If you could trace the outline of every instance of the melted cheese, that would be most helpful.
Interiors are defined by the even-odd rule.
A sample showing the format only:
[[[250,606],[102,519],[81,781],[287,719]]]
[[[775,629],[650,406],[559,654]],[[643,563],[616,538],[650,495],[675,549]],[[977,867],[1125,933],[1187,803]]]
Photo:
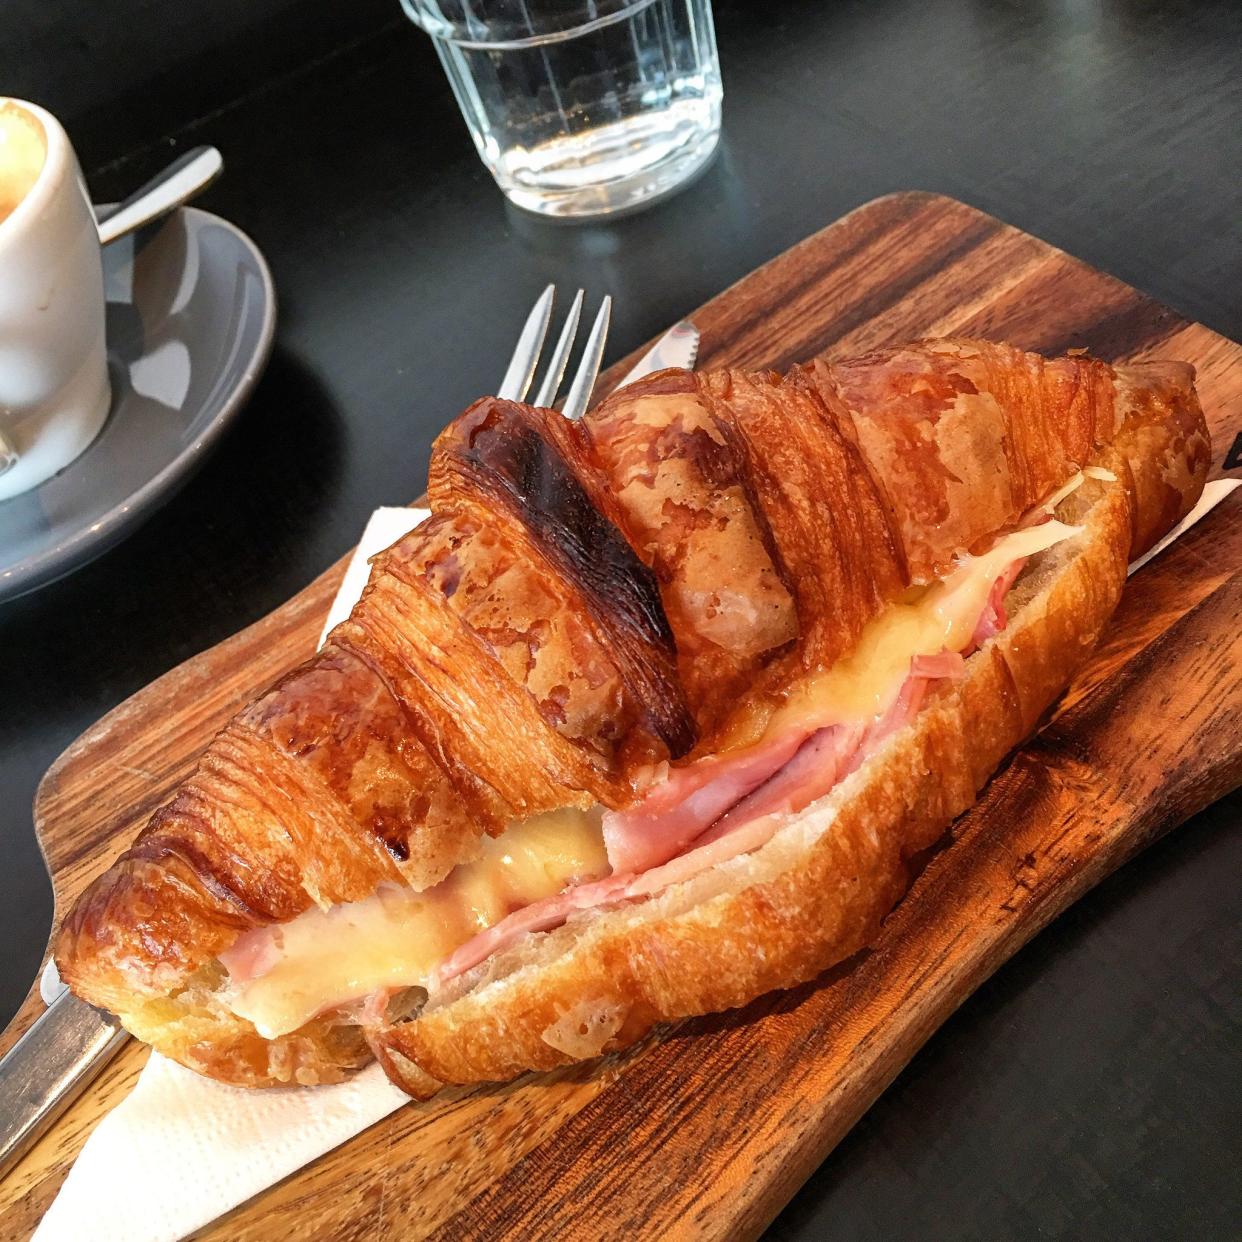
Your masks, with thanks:
[[[1111,471],[1102,467],[1087,465],[1077,472],[1063,485],[1054,492],[1042,506],[1043,511],[1051,515],[1060,503],[1085,483],[1087,479],[1112,483],[1117,482],[1117,476]]]
[[[265,933],[272,939],[258,953],[272,964],[255,978],[231,982],[222,998],[236,1014],[251,1021],[262,1036],[271,1039],[295,1030],[324,1010],[386,989],[423,985],[434,967],[460,945],[513,911],[561,891],[572,880],[605,875],[609,871],[600,825],[600,812],[568,809],[534,817],[485,842],[481,859],[460,866],[442,883],[421,893],[386,884],[373,897],[323,910],[313,909]]]
[[[1055,491],[1042,505],[1044,512],[1053,514],[1057,506],[1065,499],[1083,485],[1087,477],[1086,472],[1079,470],[1067,482]],[[1088,466],[1088,470],[1094,468]]]
[[[771,737],[793,725],[819,728],[834,724],[862,723],[881,715],[895,699],[909,673],[912,660],[917,656],[962,651],[967,647],[994,582],[1012,562],[1034,555],[1078,533],[1079,529],[1054,520],[1007,534],[983,555],[963,557],[950,575],[928,587],[917,589],[872,620],[863,631],[855,650],[832,666],[801,681],[769,723],[767,733]]]

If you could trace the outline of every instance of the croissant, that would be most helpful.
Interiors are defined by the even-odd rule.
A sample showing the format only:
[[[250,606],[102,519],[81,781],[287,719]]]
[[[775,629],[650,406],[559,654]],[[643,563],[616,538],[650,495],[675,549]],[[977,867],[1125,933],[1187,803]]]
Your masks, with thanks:
[[[1189,365],[1169,362],[1115,368],[1081,355],[1047,359],[983,341],[942,339],[774,373],[662,371],[616,392],[578,424],[551,411],[489,397],[476,402],[437,438],[430,463],[428,520],[376,558],[363,598],[317,653],[230,721],[129,849],[85,891],[63,921],[54,955],[75,993],[116,1013],[131,1032],[192,1069],[241,1086],[333,1082],[377,1056],[396,1083],[422,1097],[446,1083],[501,1079],[623,1047],[662,1021],[741,1005],[764,991],[804,982],[865,944],[909,883],[909,860],[943,834],[1079,668],[1119,599],[1127,565],[1190,509],[1205,481],[1209,444]]]

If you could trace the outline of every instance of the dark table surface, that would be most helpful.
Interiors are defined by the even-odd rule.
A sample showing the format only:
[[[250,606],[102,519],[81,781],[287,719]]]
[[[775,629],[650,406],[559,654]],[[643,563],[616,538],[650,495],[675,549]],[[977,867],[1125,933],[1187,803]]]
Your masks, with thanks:
[[[507,209],[476,158],[429,46],[388,0],[157,3],[123,0],[91,10],[15,0],[0,49],[0,88],[47,103],[69,124],[97,198],[118,198],[185,145],[212,141],[226,154],[227,174],[201,203],[242,225],[267,253],[280,296],[275,354],[248,408],[201,473],[133,538],[66,580],[0,608],[0,1020],[16,1008],[40,959],[53,911],[28,812],[39,775],[81,730],[150,679],[272,609],[348,549],[376,504],[405,502],[421,491],[430,439],[467,402],[494,383],[524,309],[547,280],[616,296],[610,357],[620,356],[749,270],[858,204],[897,188],[948,192],[1041,236],[1236,339],[1242,335],[1242,5],[1131,0],[866,0],[716,5],[727,101],[723,150],[707,174],[679,196],[633,218],[581,228],[545,224]],[[1239,1093],[1241,800],[1236,794],[1187,824],[1102,885],[999,972],[935,1036],[772,1226],[776,1238],[1236,1237],[1241,1221]]]

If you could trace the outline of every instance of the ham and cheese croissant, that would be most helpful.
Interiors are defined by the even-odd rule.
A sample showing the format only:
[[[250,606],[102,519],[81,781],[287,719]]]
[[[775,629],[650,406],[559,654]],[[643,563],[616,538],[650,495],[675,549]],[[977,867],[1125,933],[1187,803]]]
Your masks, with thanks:
[[[1118,602],[1128,564],[1192,507],[1207,474],[1208,438],[1188,365],[1162,362],[1115,368],[1079,355],[1049,360],[1000,344],[935,340],[777,373],[663,371],[615,393],[578,425],[551,411],[487,397],[443,431],[431,457],[428,521],[375,559],[366,594],[318,654],[245,709],[215,739],[188,780],[67,915],[55,949],[61,975],[81,997],[115,1012],[133,1033],[191,1068],[238,1085],[333,1082],[376,1056],[399,1085],[421,1097],[446,1084],[499,1079],[620,1048],[663,1021],[740,1005],[764,991],[803,982],[863,946],[908,885],[908,860],[934,842],[1068,683]]]

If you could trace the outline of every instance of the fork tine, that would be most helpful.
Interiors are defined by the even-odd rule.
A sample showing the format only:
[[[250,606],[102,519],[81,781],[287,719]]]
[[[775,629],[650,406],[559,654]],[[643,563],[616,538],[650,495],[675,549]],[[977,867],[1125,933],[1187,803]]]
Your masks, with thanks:
[[[531,309],[523,328],[508,367],[496,395],[502,398],[520,401],[525,395],[531,383],[549,324],[555,292],[555,284],[549,284]]]
[[[571,306],[542,383],[532,403],[539,407],[550,407],[554,401],[563,376],[576,332],[585,291],[579,289]]]
[[[611,297],[606,295],[603,299],[590,333],[576,374],[562,409],[563,415],[573,421],[580,419],[586,412],[602,360],[610,319]]]

